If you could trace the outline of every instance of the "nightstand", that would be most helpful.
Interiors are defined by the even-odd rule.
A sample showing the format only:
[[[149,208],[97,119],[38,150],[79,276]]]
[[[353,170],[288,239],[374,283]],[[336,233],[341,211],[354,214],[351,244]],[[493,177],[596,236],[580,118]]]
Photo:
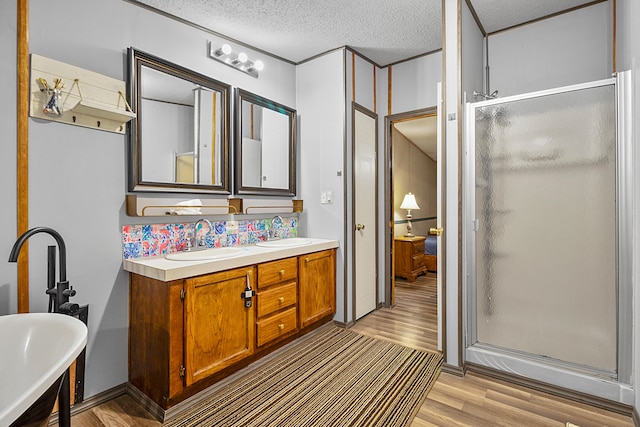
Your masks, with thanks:
[[[394,246],[395,270],[395,275],[403,277],[410,282],[415,281],[416,277],[421,274],[426,274],[426,267],[424,259],[424,243],[426,238],[422,236],[409,237],[401,236],[395,238]]]

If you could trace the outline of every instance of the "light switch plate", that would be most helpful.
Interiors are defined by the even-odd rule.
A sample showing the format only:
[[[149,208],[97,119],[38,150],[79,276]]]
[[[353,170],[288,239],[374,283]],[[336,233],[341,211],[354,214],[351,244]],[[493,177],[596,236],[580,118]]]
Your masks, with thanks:
[[[330,191],[325,191],[321,193],[321,204],[328,204],[332,203],[332,192]]]

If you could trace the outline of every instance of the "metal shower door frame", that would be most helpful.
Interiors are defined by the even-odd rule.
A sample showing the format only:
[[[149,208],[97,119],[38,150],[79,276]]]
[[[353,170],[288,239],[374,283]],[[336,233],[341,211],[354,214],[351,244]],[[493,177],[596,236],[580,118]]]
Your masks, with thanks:
[[[464,361],[510,372],[558,386],[629,404],[634,402],[631,384],[633,359],[632,355],[633,345],[632,267],[633,164],[631,131],[632,115],[631,102],[632,98],[631,73],[627,71],[608,79],[484,101],[465,104],[465,122],[463,148],[463,208],[462,217],[463,271],[464,283],[463,287],[464,321]],[[566,369],[571,363],[560,366],[548,363],[544,358],[526,354],[521,355],[495,348],[477,342],[476,247],[476,232],[479,223],[475,217],[475,117],[477,108],[603,86],[614,86],[616,117],[616,197],[617,331],[617,364],[616,379],[602,379],[596,371],[577,374],[577,370]]]

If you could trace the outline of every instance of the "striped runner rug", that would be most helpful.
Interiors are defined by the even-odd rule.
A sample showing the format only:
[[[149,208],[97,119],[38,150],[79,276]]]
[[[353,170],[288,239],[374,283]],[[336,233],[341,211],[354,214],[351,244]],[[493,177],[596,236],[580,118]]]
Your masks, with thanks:
[[[440,372],[443,357],[439,354],[423,352],[361,335],[330,324],[278,350],[278,355],[259,368],[230,382],[207,398],[182,412],[163,426],[170,427],[199,426],[311,426],[315,427],[342,426],[404,426],[409,425]]]

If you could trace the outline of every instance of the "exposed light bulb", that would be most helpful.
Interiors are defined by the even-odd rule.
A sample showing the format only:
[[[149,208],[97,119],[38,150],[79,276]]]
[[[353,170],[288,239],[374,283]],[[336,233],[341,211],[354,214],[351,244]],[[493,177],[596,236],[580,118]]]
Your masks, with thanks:
[[[208,56],[211,58],[221,62],[238,70],[246,73],[256,78],[258,78],[259,71],[264,69],[264,63],[261,61],[255,61],[249,60],[248,55],[244,52],[235,53],[230,45],[226,43],[214,50],[215,42],[209,41],[209,47]]]

